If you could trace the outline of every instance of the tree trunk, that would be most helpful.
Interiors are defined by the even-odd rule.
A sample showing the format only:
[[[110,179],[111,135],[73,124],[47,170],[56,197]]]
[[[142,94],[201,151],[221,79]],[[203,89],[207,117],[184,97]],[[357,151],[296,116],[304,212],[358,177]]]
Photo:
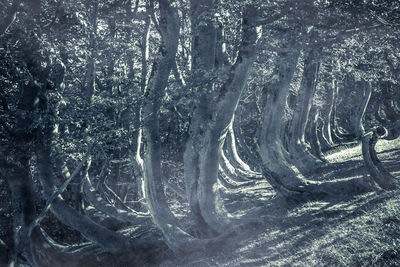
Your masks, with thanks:
[[[244,156],[249,164],[253,167],[257,174],[260,174],[259,171],[260,160],[257,155],[256,151],[251,151],[244,138],[243,135],[241,128],[241,119],[240,115],[241,113],[241,109],[239,105],[236,114],[235,119],[233,123],[233,126],[238,146],[238,150],[239,152],[243,152]]]
[[[227,73],[228,79],[222,86],[216,101],[209,96],[213,86],[206,77],[202,77],[208,82],[208,87],[203,87],[200,92],[200,102],[194,112],[191,124],[189,140],[186,146],[185,155],[185,175],[187,183],[188,196],[192,209],[198,218],[204,220],[209,227],[217,232],[224,232],[234,222],[240,221],[240,218],[236,218],[228,214],[217,194],[218,171],[219,165],[219,157],[228,129],[237,106],[240,95],[249,74],[250,69],[255,58],[255,47],[258,37],[254,22],[258,18],[255,8],[250,7],[243,13],[243,32],[242,43],[235,64],[231,66]],[[199,68],[196,64],[200,64],[201,70],[206,73],[213,68],[215,60],[213,51],[216,43],[215,37],[211,38],[215,33],[215,29],[208,26],[202,26],[199,30],[203,35],[199,35],[198,48],[195,47],[194,69]]]
[[[308,54],[304,62],[304,66],[303,75],[297,99],[297,103],[293,113],[291,126],[289,130],[292,136],[289,141],[288,151],[293,162],[300,171],[305,174],[320,167],[323,162],[311,154],[305,141],[305,132],[315,90],[319,68],[319,63],[317,58],[318,54],[315,49],[311,49]]]
[[[334,98],[336,87],[336,82],[333,78],[332,83],[332,88],[328,88],[328,94],[326,102],[326,108],[324,113],[323,111],[322,120],[321,143],[323,147],[324,150],[327,150],[333,147],[334,143],[332,137],[331,119],[334,111],[335,105]]]
[[[358,139],[361,139],[365,132],[364,126],[363,125],[363,121],[364,115],[370,99],[372,92],[372,88],[370,84],[364,81],[357,83],[357,88],[363,92],[362,95],[362,101],[360,105],[357,108],[354,115],[351,119],[352,124],[355,134]]]
[[[382,127],[379,127],[375,129],[364,134],[362,138],[362,150],[364,162],[367,169],[374,181],[383,189],[388,190],[393,190],[398,188],[395,182],[395,178],[385,169],[381,163],[378,158],[375,150],[375,146],[378,140],[379,136],[383,136],[387,133],[386,129]]]
[[[145,197],[147,201],[147,205],[154,223],[160,228],[169,247],[176,253],[182,253],[187,245],[195,239],[181,229],[176,219],[169,208],[164,193],[164,187],[162,182],[161,159],[161,142],[159,132],[159,113],[161,101],[167,84],[169,75],[174,63],[176,51],[177,51],[179,32],[179,18],[176,10],[171,7],[167,0],[159,0],[160,10],[160,29],[162,32],[161,59],[153,65],[153,74],[146,89],[141,118],[143,124],[144,156],[143,158]]]
[[[127,207],[121,208],[116,205],[112,205],[101,197],[96,191],[94,187],[93,187],[91,183],[88,175],[85,175],[83,182],[83,189],[84,195],[88,202],[90,203],[97,209],[105,214],[122,222],[126,222],[134,224],[137,224],[145,222],[149,222],[149,214],[147,213],[138,212]]]
[[[226,139],[224,143],[223,151],[225,151],[225,155],[221,155],[223,162],[228,162],[233,168],[233,175],[237,176],[242,177],[242,180],[246,180],[254,178],[260,178],[258,173],[251,170],[250,166],[243,161],[240,157],[237,149],[236,142],[237,140],[233,126],[234,124],[235,116],[234,116],[230,125],[229,124],[228,132],[226,136]],[[237,130],[240,131],[240,129]]]
[[[86,70],[85,85],[82,91],[82,95],[85,102],[87,108],[90,108],[92,102],[92,98],[95,91],[96,83],[96,67],[95,65],[97,44],[96,43],[98,3],[94,2],[93,5],[89,5],[92,9],[91,15],[91,19],[92,30],[89,37],[89,47],[90,53],[87,60]],[[71,191],[71,198],[73,205],[75,209],[82,213],[83,211],[82,184],[82,180],[86,175],[90,167],[91,166],[87,165],[81,170],[80,174],[76,176],[70,185]],[[84,137],[84,143],[88,144],[88,127],[90,123],[87,119],[83,118],[83,125],[82,134]]]
[[[307,140],[310,146],[310,150],[311,154],[323,162],[327,162],[323,154],[321,149],[321,145],[318,136],[318,131],[319,123],[321,122],[320,117],[320,112],[314,105],[311,109],[306,134],[307,132]]]
[[[116,252],[121,249],[128,246],[128,239],[123,236],[97,224],[75,209],[69,206],[61,196],[58,196],[51,206],[52,213],[63,223],[80,232],[87,239],[100,245],[105,251]],[[53,167],[53,163],[50,155],[52,150],[50,146],[53,129],[52,114],[45,112],[48,118],[42,126],[43,127],[39,133],[39,143],[37,149],[37,159],[38,163],[39,179],[43,189],[44,195],[48,198],[50,198],[57,187],[54,182],[55,180],[55,176],[52,169]]]
[[[348,133],[345,133],[341,132],[338,120],[337,111],[339,103],[339,97],[338,99],[339,93],[339,87],[337,83],[336,82],[333,88],[333,107],[330,119],[331,129],[331,135],[334,142],[340,144],[347,141],[354,139],[354,136]],[[348,85],[348,82],[346,82],[346,85]]]

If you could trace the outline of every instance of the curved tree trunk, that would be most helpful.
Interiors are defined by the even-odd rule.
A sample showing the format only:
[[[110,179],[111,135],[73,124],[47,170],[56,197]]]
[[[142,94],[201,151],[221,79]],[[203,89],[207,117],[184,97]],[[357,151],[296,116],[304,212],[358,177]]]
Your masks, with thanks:
[[[51,204],[50,210],[61,222],[80,232],[87,239],[98,244],[106,251],[115,252],[129,245],[129,240],[123,236],[97,224],[72,207],[63,199],[61,195],[58,195]],[[44,195],[47,199],[51,198],[57,187],[55,183],[56,177],[53,172],[53,161],[51,155],[51,141],[53,133],[57,133],[54,123],[54,114],[56,114],[48,105],[46,97],[43,92],[38,105],[43,116],[42,118],[41,128],[37,133],[37,145],[36,149],[37,163],[39,175],[39,180],[42,186]]]
[[[346,133],[342,132],[338,122],[337,111],[339,100],[338,95],[339,97],[339,87],[337,83],[336,82],[333,88],[333,101],[334,105],[332,110],[331,119],[331,135],[334,142],[340,144],[346,142],[351,141],[354,139],[354,135],[349,133]],[[346,85],[348,84],[347,82]]]
[[[370,84],[364,81],[357,83],[357,88],[363,92],[362,95],[362,101],[360,105],[357,108],[354,115],[351,119],[353,129],[354,129],[355,134],[358,139],[361,139],[365,132],[364,126],[363,125],[363,121],[364,115],[370,99],[372,92],[372,88]]]
[[[230,173],[226,173],[224,169],[220,166],[219,165],[219,170],[218,181],[221,185],[227,189],[235,189],[249,185],[254,185],[254,181],[239,181],[232,179]]]
[[[324,150],[327,150],[333,147],[334,143],[332,138],[331,119],[334,111],[335,105],[335,96],[334,98],[336,87],[336,81],[332,79],[332,88],[327,89],[329,90],[328,95],[326,102],[326,108],[321,117],[322,121],[321,140],[320,140]]]
[[[231,162],[227,157],[223,149],[221,149],[220,154],[219,169],[223,171],[226,175],[229,175],[230,179],[234,181],[239,182],[249,181],[249,178],[247,177],[243,174],[234,166],[233,166]]]
[[[383,136],[387,131],[382,127],[378,127],[378,128],[368,132],[363,135],[362,140],[362,150],[364,162],[367,169],[373,179],[382,189],[391,190],[397,189],[397,186],[395,182],[395,178],[385,169],[381,163],[378,158],[375,150],[375,146],[378,140],[379,136]]]
[[[310,118],[308,122],[306,134],[307,134],[307,140],[310,146],[309,150],[313,155],[323,162],[327,162],[323,155],[320,142],[318,136],[318,131],[319,123],[321,122],[320,117],[320,112],[314,105],[311,109],[310,114]]]
[[[216,231],[222,233],[235,222],[241,219],[230,216],[225,210],[223,206],[222,201],[218,199],[217,188],[219,160],[219,156],[230,124],[238,103],[239,98],[248,76],[253,62],[255,58],[255,46],[258,39],[258,35],[254,24],[257,17],[257,13],[255,8],[249,6],[243,14],[243,32],[242,43],[235,64],[231,66],[227,72],[228,79],[222,86],[216,101],[212,99],[207,103],[205,94],[208,92],[203,88],[204,99],[195,111],[192,119],[191,132],[185,153],[185,157],[191,160],[185,160],[185,175],[189,182],[189,201],[192,200],[195,204],[196,211],[207,224],[211,228]],[[198,60],[206,66],[214,66],[214,57],[209,58],[210,52],[206,42],[211,35],[208,33],[216,30],[209,28],[202,30],[205,35],[197,50]]]
[[[115,205],[112,205],[101,197],[100,194],[96,193],[95,189],[92,185],[89,179],[89,175],[85,175],[83,182],[83,189],[84,195],[87,201],[92,204],[95,208],[107,215],[122,222],[134,223],[132,224],[138,223],[149,222],[149,213],[144,213],[133,210],[128,207],[120,208]]]
[[[236,144],[238,145],[238,149],[239,155],[241,151],[242,152],[244,157],[248,162],[252,166],[248,165],[254,168],[254,170],[258,170],[256,172],[257,174],[259,170],[260,160],[257,155],[256,151],[252,152],[246,142],[243,136],[243,134],[241,128],[241,108],[239,105],[236,114],[235,119],[233,123],[233,128],[236,138]]]
[[[236,142],[237,138],[233,127],[235,118],[233,116],[231,124],[229,125],[228,132],[226,136],[226,139],[224,143],[224,149],[226,152],[225,154],[227,159],[231,164],[234,168],[235,172],[237,172],[237,176],[238,175],[243,177],[243,179],[247,180],[251,178],[259,178],[259,174],[251,170],[250,166],[243,161],[240,157],[237,149]]]
[[[169,247],[176,253],[181,253],[185,251],[185,243],[187,247],[195,239],[180,228],[178,223],[168,206],[164,192],[164,188],[162,180],[161,161],[161,142],[159,132],[159,120],[158,116],[161,102],[168,80],[169,75],[173,66],[177,49],[179,36],[179,20],[177,12],[169,4],[167,0],[159,0],[160,10],[160,28],[162,31],[162,56],[159,62],[155,62],[153,66],[153,75],[146,89],[143,107],[141,117],[143,124],[143,139],[145,143],[143,160],[145,196],[150,213],[154,223],[160,228]]]

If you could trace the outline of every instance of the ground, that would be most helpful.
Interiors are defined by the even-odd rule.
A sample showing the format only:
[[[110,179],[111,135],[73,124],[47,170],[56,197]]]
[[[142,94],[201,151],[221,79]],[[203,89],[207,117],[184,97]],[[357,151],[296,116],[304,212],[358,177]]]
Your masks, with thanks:
[[[280,208],[280,203],[268,185],[263,182],[259,182],[254,185],[243,190],[236,190],[232,193],[222,192],[228,210],[234,210],[244,206],[246,210],[251,205],[264,206],[266,219],[269,215],[279,215],[282,219],[270,220],[266,223],[249,225],[239,234],[221,247],[219,251],[196,252],[178,259],[170,259],[161,262],[159,266],[317,266],[400,266],[400,195],[398,190],[385,192],[378,189],[374,192],[338,200],[311,202],[285,209]],[[333,164],[324,170],[324,176],[320,179],[342,178],[358,176],[369,178],[363,164],[360,145],[351,146],[344,150],[333,151],[326,158]],[[400,139],[392,141],[379,141],[377,145],[378,156],[388,170],[400,180]]]
[[[169,252],[165,246],[153,248],[151,254],[146,255],[146,251],[131,251],[116,255],[102,254],[95,258],[90,257],[76,265],[67,260],[65,266],[204,266],[355,266],[400,266],[400,197],[399,190],[391,191],[378,190],[357,196],[321,201],[315,201],[288,207],[283,204],[266,181],[260,180],[248,186],[228,189],[220,188],[220,195],[224,202],[227,210],[233,214],[243,214],[254,207],[265,211],[258,222],[244,225],[216,248],[203,251],[194,251],[187,255],[176,257]],[[323,180],[356,177],[370,179],[363,163],[360,144],[353,144],[344,149],[331,151],[327,156],[329,164],[309,179]],[[392,141],[379,141],[377,145],[378,156],[386,168],[400,181],[400,138]],[[145,240],[162,240],[162,233],[155,227],[136,225],[132,227],[118,224],[97,212],[92,216],[108,227]],[[65,244],[83,241],[79,233],[60,224],[54,217],[49,214],[41,225],[57,242]],[[171,209],[186,230],[193,229],[188,214],[188,206],[184,199],[170,189],[166,189]],[[182,174],[182,167],[172,161],[164,166],[170,168],[170,182],[183,189]]]

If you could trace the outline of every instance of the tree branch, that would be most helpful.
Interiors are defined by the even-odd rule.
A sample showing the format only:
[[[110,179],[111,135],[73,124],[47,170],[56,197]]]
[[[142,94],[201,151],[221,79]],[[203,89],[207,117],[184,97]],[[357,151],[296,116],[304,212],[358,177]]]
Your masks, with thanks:
[[[3,21],[0,25],[0,36],[4,34],[8,29],[14,21],[16,17],[16,14],[20,5],[23,1],[24,0],[14,0],[11,6],[7,12],[7,16],[5,17]]]

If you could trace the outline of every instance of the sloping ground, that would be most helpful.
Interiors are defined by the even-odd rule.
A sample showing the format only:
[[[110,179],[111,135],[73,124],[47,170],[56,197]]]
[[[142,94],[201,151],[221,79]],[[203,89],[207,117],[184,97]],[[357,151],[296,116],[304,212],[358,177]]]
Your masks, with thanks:
[[[378,190],[367,194],[356,196],[352,198],[329,201],[310,202],[287,210],[277,201],[270,187],[265,182],[259,182],[253,186],[231,193],[221,192],[227,206],[228,210],[246,209],[256,206],[264,206],[266,215],[281,215],[281,219],[262,224],[250,225],[239,234],[222,245],[219,251],[196,252],[178,259],[163,261],[159,266],[400,266],[400,194],[399,190],[388,192]],[[326,179],[368,176],[363,165],[360,145],[340,151],[336,151],[327,157],[332,165],[320,171],[318,177]],[[398,139],[390,142],[379,141],[377,147],[378,155],[386,168],[400,180],[400,141]]]

